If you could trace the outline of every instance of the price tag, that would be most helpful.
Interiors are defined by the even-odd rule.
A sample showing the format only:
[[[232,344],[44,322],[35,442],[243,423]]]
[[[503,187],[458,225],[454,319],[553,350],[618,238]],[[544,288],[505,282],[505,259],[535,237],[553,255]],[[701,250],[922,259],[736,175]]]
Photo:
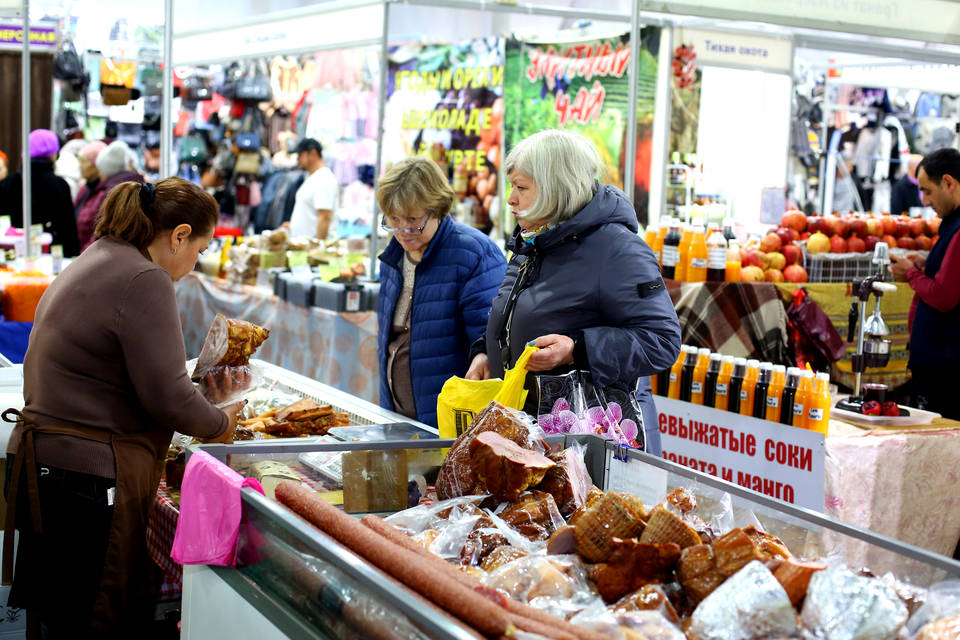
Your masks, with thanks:
[[[308,260],[306,251],[287,251],[287,262],[291,272],[295,275],[309,275],[311,271]]]

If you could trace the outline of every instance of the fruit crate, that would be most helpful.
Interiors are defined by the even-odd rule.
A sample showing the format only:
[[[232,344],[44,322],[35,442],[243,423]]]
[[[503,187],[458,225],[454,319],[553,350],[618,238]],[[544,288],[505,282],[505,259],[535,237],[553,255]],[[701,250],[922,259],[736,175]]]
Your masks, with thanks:
[[[808,254],[805,247],[803,247],[803,262],[808,274],[808,281],[812,283],[829,283],[850,282],[870,276],[876,272],[876,266],[872,263],[873,253],[856,253],[836,254],[832,253]]]

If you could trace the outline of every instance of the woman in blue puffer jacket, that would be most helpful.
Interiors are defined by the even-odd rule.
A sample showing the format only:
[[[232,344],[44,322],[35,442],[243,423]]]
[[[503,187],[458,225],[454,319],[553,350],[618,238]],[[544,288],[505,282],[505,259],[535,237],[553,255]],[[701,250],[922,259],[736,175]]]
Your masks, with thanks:
[[[527,387],[536,390],[536,376],[559,376],[574,370],[589,371],[592,384],[608,396],[633,397],[643,423],[646,451],[661,455],[657,416],[647,377],[673,365],[680,349],[680,328],[675,310],[662,280],[657,259],[637,233],[638,225],[633,205],[620,189],[597,182],[602,165],[594,145],[580,135],[549,129],[525,138],[508,154],[503,167],[513,188],[508,203],[518,223],[509,245],[514,253],[491,311],[484,341],[477,342],[467,379],[498,377],[515,362],[529,341],[541,348],[528,361]],[[535,391],[528,395],[526,411],[535,415],[543,409]]]
[[[500,249],[480,231],[452,220],[448,213],[455,199],[455,193],[438,165],[426,157],[411,157],[396,163],[379,181],[377,199],[384,216],[383,227],[394,235],[381,256],[381,284],[378,302],[378,351],[380,370],[380,405],[435,427],[437,398],[445,381],[452,376],[463,376],[468,368],[471,344],[484,334],[492,301],[504,277],[506,262]]]

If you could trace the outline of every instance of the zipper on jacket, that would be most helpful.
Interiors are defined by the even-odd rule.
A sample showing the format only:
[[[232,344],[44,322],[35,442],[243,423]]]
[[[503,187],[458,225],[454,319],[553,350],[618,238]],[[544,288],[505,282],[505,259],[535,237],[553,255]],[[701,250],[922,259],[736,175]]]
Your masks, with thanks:
[[[509,368],[511,359],[510,337],[513,314],[518,297],[529,285],[526,281],[530,273],[535,257],[531,256],[519,267],[516,279],[506,302],[504,310],[504,324],[498,335],[501,361],[505,372]]]

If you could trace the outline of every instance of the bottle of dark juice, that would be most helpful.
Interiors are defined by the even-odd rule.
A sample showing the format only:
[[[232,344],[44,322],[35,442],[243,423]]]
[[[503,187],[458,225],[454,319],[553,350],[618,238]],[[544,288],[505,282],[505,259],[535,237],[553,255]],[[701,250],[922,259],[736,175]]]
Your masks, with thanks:
[[[671,279],[675,279],[676,273],[676,268],[679,261],[679,247],[682,237],[681,227],[679,220],[674,219],[670,221],[669,230],[664,238],[661,252],[662,260],[662,274],[664,278]]]

